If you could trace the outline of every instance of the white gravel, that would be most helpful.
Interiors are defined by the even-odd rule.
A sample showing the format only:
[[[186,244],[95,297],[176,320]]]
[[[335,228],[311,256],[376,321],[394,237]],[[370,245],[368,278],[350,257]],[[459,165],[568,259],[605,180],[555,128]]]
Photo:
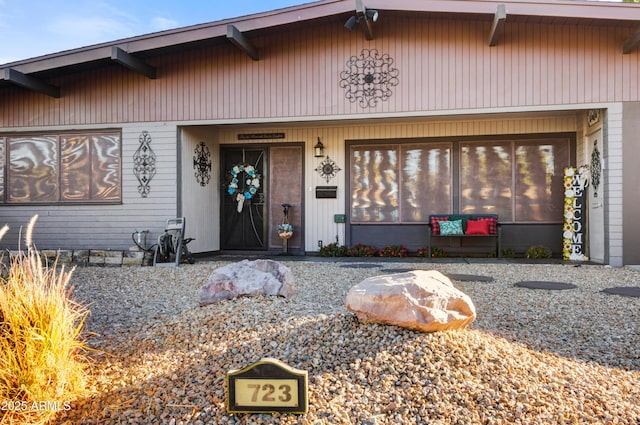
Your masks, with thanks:
[[[572,424],[640,424],[640,299],[604,294],[601,289],[616,286],[640,286],[640,271],[591,265],[490,263],[483,264],[411,262],[371,261],[380,268],[344,268],[345,263],[309,260],[284,262],[296,276],[299,292],[291,298],[241,298],[199,308],[198,291],[214,269],[229,263],[224,261],[202,262],[177,268],[128,267],[118,268],[85,267],[76,269],[72,279],[75,297],[92,308],[87,330],[96,334],[89,342],[95,349],[90,398],[73,401],[71,411],[60,413],[55,423],[226,424]],[[478,319],[466,330],[430,334],[418,333],[395,327],[361,323],[343,306],[348,289],[366,277],[406,268],[434,269],[446,273],[493,276],[494,282],[452,282],[471,297],[476,307]],[[270,414],[230,415],[226,412],[225,375],[229,370],[244,367],[264,357],[273,357],[309,373],[309,412],[305,415]],[[574,283],[579,288],[562,291],[530,290],[513,286],[521,280],[544,280]]]

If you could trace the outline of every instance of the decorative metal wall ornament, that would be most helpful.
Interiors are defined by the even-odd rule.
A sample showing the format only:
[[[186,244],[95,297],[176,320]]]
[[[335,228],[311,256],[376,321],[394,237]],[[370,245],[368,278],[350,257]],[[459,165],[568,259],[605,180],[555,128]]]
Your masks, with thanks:
[[[196,180],[200,185],[204,187],[208,184],[211,178],[211,171],[212,167],[211,154],[208,147],[206,146],[204,142],[200,142],[196,147],[194,151],[193,162],[193,166],[195,173]]]
[[[592,126],[598,122],[600,118],[600,110],[598,109],[592,109],[588,111],[587,117],[588,125]]]
[[[150,191],[150,182],[156,173],[156,156],[150,145],[152,139],[147,131],[143,131],[139,137],[140,144],[133,156],[133,160],[134,164],[133,171],[139,182],[138,191],[144,199],[147,197]]]
[[[345,97],[352,103],[357,101],[362,108],[373,107],[377,106],[379,101],[385,101],[389,99],[392,93],[391,88],[397,86],[399,82],[398,77],[399,72],[397,68],[393,67],[394,60],[387,54],[381,54],[375,49],[363,49],[359,56],[352,56],[346,61],[347,69],[341,72],[339,86],[345,89]]]
[[[318,166],[315,170],[317,172],[323,177],[328,184],[329,180],[335,177],[337,172],[341,171],[341,168],[338,167],[334,161],[327,156]]]
[[[595,140],[593,150],[591,156],[591,163],[590,167],[591,175],[591,184],[593,188],[594,194],[594,198],[597,198],[598,194],[598,189],[601,179],[601,175],[602,167],[600,153],[597,146],[597,140]]]

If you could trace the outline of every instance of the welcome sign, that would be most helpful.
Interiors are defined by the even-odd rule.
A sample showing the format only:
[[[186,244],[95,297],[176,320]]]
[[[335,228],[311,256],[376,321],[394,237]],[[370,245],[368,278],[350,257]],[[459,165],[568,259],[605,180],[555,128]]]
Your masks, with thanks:
[[[576,167],[568,167],[564,169],[564,186],[565,192],[563,238],[563,259],[574,261],[585,261],[589,258],[585,255],[586,211],[586,179],[578,173]]]

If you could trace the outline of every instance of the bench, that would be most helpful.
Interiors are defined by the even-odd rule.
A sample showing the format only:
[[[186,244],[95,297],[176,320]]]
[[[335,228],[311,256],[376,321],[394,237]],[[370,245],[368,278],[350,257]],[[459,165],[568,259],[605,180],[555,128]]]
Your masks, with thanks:
[[[497,214],[438,214],[436,215],[430,215],[428,225],[429,229],[428,234],[427,248],[430,256],[431,254],[432,238],[447,237],[467,238],[490,237],[496,239],[496,254],[499,259],[501,255],[500,245],[501,233],[501,224],[499,223]]]

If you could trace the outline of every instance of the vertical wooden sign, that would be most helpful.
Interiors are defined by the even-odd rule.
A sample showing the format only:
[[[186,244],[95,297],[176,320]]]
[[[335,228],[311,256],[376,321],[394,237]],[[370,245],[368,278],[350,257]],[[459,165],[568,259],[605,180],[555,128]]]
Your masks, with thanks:
[[[576,167],[568,167],[564,169],[564,196],[565,194],[564,209],[563,244],[563,259],[573,261],[585,261],[589,258],[585,255],[586,217],[586,180],[577,171]]]

